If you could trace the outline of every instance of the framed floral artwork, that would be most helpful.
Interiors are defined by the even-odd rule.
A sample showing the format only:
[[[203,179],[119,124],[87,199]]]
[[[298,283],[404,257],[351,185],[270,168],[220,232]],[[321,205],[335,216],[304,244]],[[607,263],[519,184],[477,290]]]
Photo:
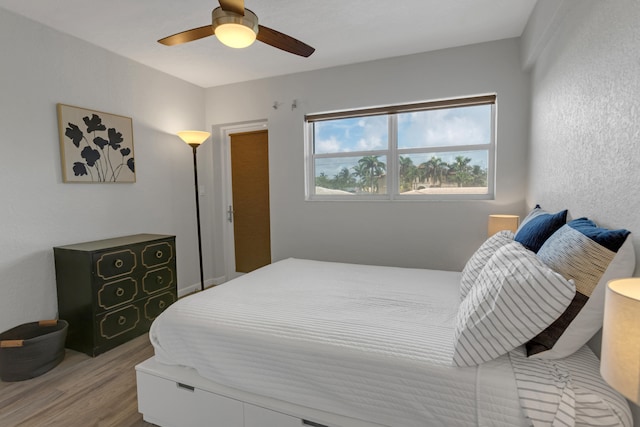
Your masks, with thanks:
[[[135,183],[135,173],[132,119],[127,117],[67,105],[58,103],[57,107],[63,183]]]

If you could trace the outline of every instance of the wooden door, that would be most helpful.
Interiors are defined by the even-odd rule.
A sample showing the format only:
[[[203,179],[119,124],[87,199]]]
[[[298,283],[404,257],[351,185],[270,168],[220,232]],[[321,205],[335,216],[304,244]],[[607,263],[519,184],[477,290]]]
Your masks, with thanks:
[[[269,187],[268,138],[268,130],[230,134],[232,202],[235,262],[236,272],[246,273],[271,263]]]

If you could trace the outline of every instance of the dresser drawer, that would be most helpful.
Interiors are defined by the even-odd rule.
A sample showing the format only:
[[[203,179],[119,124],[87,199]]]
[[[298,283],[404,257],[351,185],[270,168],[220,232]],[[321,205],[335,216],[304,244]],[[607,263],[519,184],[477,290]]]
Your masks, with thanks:
[[[148,271],[144,276],[142,280],[142,286],[145,293],[150,294],[166,289],[174,285],[174,275],[173,270],[167,267],[164,267],[159,269]]]
[[[152,244],[145,246],[142,252],[142,262],[145,267],[150,268],[166,264],[173,259],[173,249],[172,245],[168,242],[159,242],[161,243]]]
[[[135,280],[129,277],[112,282],[104,283],[98,291],[97,299],[99,310],[106,310],[127,303],[133,302],[138,295],[138,286]]]
[[[130,249],[126,249],[119,251],[99,254],[95,262],[96,266],[96,272],[97,276],[105,280],[124,275],[131,274],[137,265],[137,261],[136,254]]]
[[[149,298],[144,305],[144,316],[148,321],[152,321],[166,309],[170,305],[176,301],[176,297],[174,293],[170,292],[166,292]]]
[[[102,315],[97,317],[98,329],[101,339],[111,340],[119,336],[136,329],[140,324],[142,320],[141,312],[140,308],[135,305],[129,305],[119,309],[110,311]]]

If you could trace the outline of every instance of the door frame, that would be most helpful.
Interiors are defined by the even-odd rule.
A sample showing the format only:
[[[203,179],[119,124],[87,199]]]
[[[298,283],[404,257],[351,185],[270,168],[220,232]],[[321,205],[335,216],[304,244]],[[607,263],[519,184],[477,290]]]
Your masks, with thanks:
[[[234,223],[230,223],[227,218],[227,211],[228,207],[233,205],[233,195],[231,173],[231,153],[230,144],[231,140],[230,135],[235,133],[250,132],[265,130],[268,131],[267,120],[260,120],[260,121],[223,125],[219,128],[222,153],[222,184],[222,198],[223,204],[222,209],[223,231],[224,263],[226,280],[230,280],[243,274],[235,271],[235,252],[234,229]]]

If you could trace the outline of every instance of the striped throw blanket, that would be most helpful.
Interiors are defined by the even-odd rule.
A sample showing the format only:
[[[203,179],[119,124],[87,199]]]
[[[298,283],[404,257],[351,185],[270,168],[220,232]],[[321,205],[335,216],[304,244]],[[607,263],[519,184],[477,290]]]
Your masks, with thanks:
[[[534,427],[545,426],[618,426],[631,427],[633,424],[627,403],[622,396],[610,388],[598,373],[599,361],[590,349],[585,346],[578,350],[571,358],[551,360],[526,358],[522,346],[509,353],[516,379],[520,402],[525,416]]]

